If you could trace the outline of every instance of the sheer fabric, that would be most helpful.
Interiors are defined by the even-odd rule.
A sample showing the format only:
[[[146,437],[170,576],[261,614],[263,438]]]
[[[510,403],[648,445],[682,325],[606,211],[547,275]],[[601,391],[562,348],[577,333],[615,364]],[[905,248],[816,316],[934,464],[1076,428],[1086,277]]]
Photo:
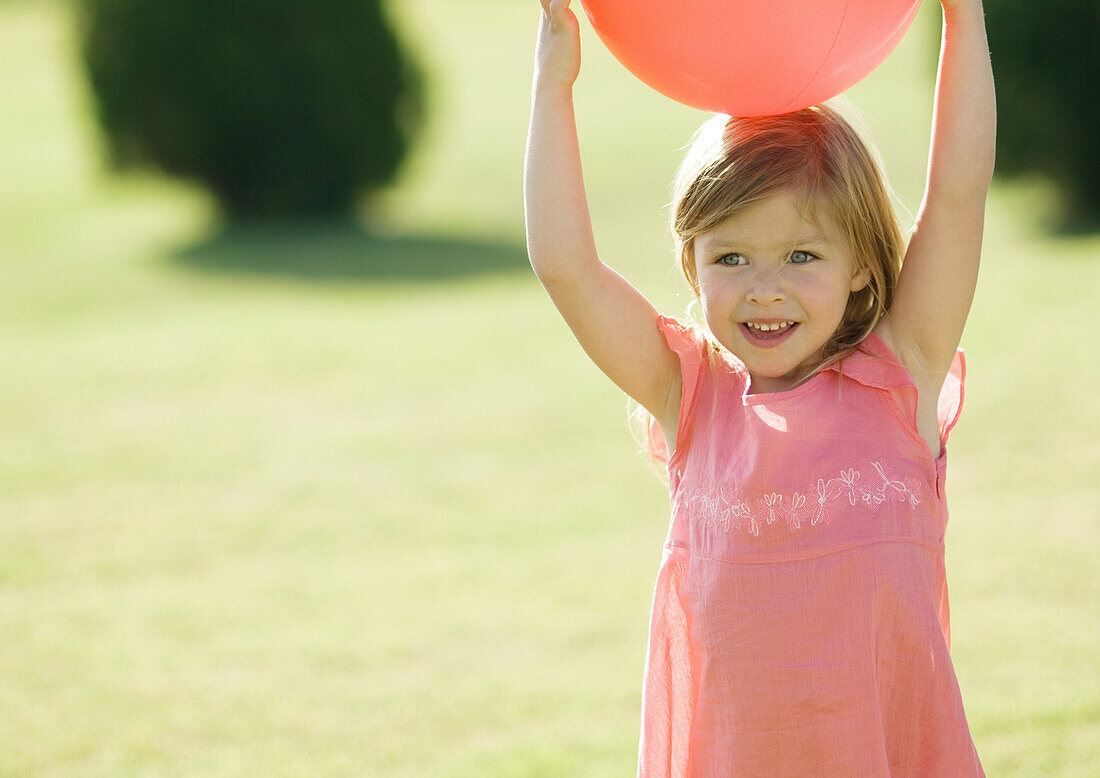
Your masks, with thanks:
[[[745,366],[725,351],[711,351],[697,330],[662,315],[656,324],[680,359],[683,389],[674,453],[668,459],[659,429],[651,436],[668,469],[672,517],[654,592],[645,674],[638,774],[641,778],[734,778],[800,776],[923,778],[984,776],[966,720],[951,659],[948,597],[944,566],[945,454],[934,457],[916,427],[916,387],[883,340],[871,334],[858,352],[790,391],[749,395]],[[940,438],[944,447],[961,411],[965,365],[959,350],[939,398]]]

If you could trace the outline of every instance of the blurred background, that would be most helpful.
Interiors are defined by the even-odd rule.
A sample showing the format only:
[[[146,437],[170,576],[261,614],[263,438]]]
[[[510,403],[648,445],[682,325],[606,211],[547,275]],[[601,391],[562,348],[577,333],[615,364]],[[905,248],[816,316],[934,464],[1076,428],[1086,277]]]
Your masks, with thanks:
[[[0,1],[0,776],[601,776],[634,774],[650,595],[667,524],[667,494],[630,437],[625,399],[584,356],[527,267],[521,181],[538,7],[536,0],[415,0],[311,4]],[[965,411],[952,438],[947,560],[953,612],[953,656],[974,738],[989,776],[1096,776],[1100,757],[1100,585],[1094,571],[1100,540],[1097,308],[1096,156],[1070,143],[1083,133],[1056,96],[1088,94],[1096,79],[1042,54],[1077,47],[1065,24],[1055,46],[1025,23],[1035,77],[1000,94],[1001,112],[1035,124],[1035,141],[1002,153],[1008,174],[991,192],[981,279],[964,340],[969,370]],[[676,269],[665,219],[671,175],[701,114],[650,92],[609,57],[582,18],[584,62],[574,98],[599,251],[668,314],[682,313],[691,299]],[[922,195],[938,37],[939,6],[928,2],[899,50],[849,94],[883,153],[906,229]],[[1009,71],[1022,49],[993,43],[995,72]],[[1027,149],[1047,149],[1056,164],[1027,163]],[[1019,23],[1022,4],[999,0]]]

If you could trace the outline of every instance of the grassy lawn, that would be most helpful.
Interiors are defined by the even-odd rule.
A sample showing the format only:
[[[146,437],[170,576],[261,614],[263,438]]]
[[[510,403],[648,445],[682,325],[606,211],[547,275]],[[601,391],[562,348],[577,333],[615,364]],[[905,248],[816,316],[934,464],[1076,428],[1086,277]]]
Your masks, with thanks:
[[[630,440],[624,398],[583,356],[526,266],[520,185],[537,6],[535,0],[405,0],[389,4],[434,77],[432,125],[398,186],[381,201],[369,233],[339,225],[224,230],[200,191],[150,175],[119,179],[103,171],[68,8],[63,2],[0,2],[0,267],[0,776],[632,776],[649,601],[667,521],[666,494]],[[975,740],[989,776],[1093,776],[1100,761],[1100,584],[1094,570],[1100,544],[1098,365],[1099,236],[1045,237],[1035,225],[1049,202],[1041,186],[997,187],[991,199],[981,282],[964,341],[970,370],[966,409],[952,439],[948,544],[955,664]],[[626,75],[586,30],[584,67],[576,98],[597,241],[605,258],[669,313],[682,312],[689,298],[672,261],[663,208],[679,151],[703,116],[653,94]],[[903,209],[915,211],[923,179],[934,65],[934,6],[885,65],[851,93],[882,149]]]

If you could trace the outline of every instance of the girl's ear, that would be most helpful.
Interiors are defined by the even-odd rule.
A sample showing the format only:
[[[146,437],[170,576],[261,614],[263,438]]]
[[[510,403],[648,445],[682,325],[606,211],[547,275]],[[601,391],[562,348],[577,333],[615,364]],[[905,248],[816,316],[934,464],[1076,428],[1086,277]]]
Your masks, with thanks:
[[[851,278],[850,289],[851,292],[856,292],[866,287],[870,280],[871,274],[867,268],[861,267],[857,267]]]

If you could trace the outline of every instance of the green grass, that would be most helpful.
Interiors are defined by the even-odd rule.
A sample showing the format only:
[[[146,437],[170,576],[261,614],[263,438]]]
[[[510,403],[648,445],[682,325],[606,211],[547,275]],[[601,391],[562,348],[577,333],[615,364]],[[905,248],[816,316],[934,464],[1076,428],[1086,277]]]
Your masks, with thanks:
[[[664,489],[633,450],[622,396],[584,358],[525,265],[520,184],[537,3],[518,0],[411,0],[391,5],[433,74],[433,118],[426,141],[376,216],[371,237],[347,225],[222,230],[200,191],[150,175],[120,179],[103,172],[66,4],[0,3],[0,90],[6,109],[0,132],[0,760],[1,776],[601,776],[633,774],[649,599],[667,521]],[[966,410],[952,440],[948,557],[955,664],[976,743],[989,776],[1089,776],[1100,761],[1100,589],[1093,571],[1100,541],[1096,331],[1100,238],[1045,238],[1034,225],[1049,201],[1040,186],[1013,186],[992,194],[981,283],[964,340],[970,369]],[[666,102],[626,76],[586,30],[584,71],[576,95],[591,203],[601,252],[665,310],[677,313],[689,299],[672,263],[662,209],[679,151],[702,115]],[[879,142],[904,209],[917,207],[927,144],[935,13],[927,9],[898,53],[852,93]]]

